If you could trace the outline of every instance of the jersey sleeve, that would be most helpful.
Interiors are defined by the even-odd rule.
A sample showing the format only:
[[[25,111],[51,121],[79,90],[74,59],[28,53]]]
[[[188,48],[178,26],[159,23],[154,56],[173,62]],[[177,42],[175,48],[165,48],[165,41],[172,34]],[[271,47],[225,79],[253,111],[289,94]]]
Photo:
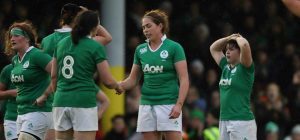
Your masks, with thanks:
[[[226,57],[223,57],[220,62],[219,65],[219,66],[222,70],[228,63],[226,59]]]
[[[251,62],[253,63],[249,66],[251,67],[245,67],[243,64],[242,66],[245,71],[249,73],[253,73],[255,70],[254,62]]]
[[[35,53],[33,59],[35,60],[33,60],[37,66],[41,67],[41,68],[45,69],[48,64],[52,59],[52,58],[51,56],[40,51],[39,51]]]
[[[6,85],[7,86],[9,86],[10,82],[10,77],[11,71],[10,67],[12,67],[11,63],[10,65],[5,66],[2,70],[0,76],[0,82]]]
[[[96,64],[100,63],[105,60],[107,59],[107,58],[104,46],[100,45],[96,46],[98,47],[94,47],[96,48],[94,52],[95,52],[93,56],[96,63]]]
[[[178,62],[179,61],[187,59],[186,58],[185,53],[183,48],[180,44],[176,44],[178,45],[175,47],[175,53],[173,59],[174,57],[174,63]]]
[[[53,52],[53,58],[57,58],[57,48],[59,47],[56,47]]]
[[[138,48],[141,48],[139,47],[137,47],[137,50],[136,48],[134,55],[134,59],[133,64],[135,64],[141,66],[140,58],[138,53],[139,51],[138,52],[139,49]]]

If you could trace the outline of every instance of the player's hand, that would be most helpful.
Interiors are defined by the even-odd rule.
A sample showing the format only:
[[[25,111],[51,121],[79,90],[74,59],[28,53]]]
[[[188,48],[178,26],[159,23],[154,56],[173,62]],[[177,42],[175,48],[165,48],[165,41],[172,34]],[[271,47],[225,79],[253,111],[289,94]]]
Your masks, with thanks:
[[[227,41],[232,40],[237,40],[235,39],[241,36],[239,33],[234,33],[236,34],[233,34],[227,37]]]
[[[115,88],[116,94],[118,94],[119,95],[123,93],[124,91],[123,87],[122,87],[121,83],[116,84],[119,85]]]
[[[82,11],[88,11],[88,9],[87,8],[83,6],[79,6]]]
[[[35,100],[34,105],[41,106],[43,106],[46,100],[47,100],[47,96],[43,94],[44,95],[42,95],[36,99],[36,102]]]
[[[181,113],[182,109],[182,106],[180,104],[176,104],[172,109],[170,114],[169,115],[169,119],[175,119],[179,117]]]

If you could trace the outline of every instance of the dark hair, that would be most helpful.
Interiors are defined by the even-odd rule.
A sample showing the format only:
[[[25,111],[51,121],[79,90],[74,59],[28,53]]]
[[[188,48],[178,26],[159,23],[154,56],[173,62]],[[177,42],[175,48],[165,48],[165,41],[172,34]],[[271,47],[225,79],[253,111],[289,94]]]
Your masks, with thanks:
[[[112,124],[113,123],[118,119],[124,119],[124,116],[119,114],[118,114],[114,116],[113,116],[111,120]]]
[[[99,20],[97,12],[92,11],[88,10],[81,13],[75,18],[74,26],[71,32],[71,36],[72,36],[73,43],[78,44],[80,38],[81,38],[90,34],[91,31],[99,24]]]
[[[77,14],[82,10],[78,5],[72,3],[68,3],[64,5],[61,10],[61,25],[70,25],[73,21]]]
[[[161,32],[165,34],[168,33],[169,29],[169,24],[168,17],[165,12],[162,11],[157,9],[158,10],[153,10],[146,12],[144,16],[142,17],[145,18],[149,18],[157,25],[159,25],[161,23],[163,26]]]
[[[227,43],[228,46],[231,47],[235,48],[239,50],[240,50],[240,48],[237,43],[236,40],[229,40]]]
[[[11,35],[11,30],[16,27],[19,28],[28,35],[29,43],[30,46],[38,47],[36,43],[37,39],[37,33],[35,28],[31,22],[29,21],[25,21],[21,22],[16,22],[11,25],[7,31],[5,37],[5,52],[7,55],[11,55],[15,52],[12,50],[12,46],[10,41]]]

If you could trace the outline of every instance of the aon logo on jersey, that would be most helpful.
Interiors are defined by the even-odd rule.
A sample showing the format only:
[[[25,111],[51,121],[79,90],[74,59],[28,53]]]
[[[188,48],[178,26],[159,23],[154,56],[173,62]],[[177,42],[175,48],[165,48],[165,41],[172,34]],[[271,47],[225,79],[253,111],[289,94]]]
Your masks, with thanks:
[[[221,79],[219,83],[219,85],[224,86],[230,85],[229,86],[231,85],[231,78],[229,79]]]
[[[24,76],[22,75],[16,75],[12,74],[11,76],[11,80],[13,83],[24,82]]]
[[[148,64],[146,64],[143,70],[144,73],[148,73],[146,72],[153,73],[163,73],[163,66],[151,66]]]

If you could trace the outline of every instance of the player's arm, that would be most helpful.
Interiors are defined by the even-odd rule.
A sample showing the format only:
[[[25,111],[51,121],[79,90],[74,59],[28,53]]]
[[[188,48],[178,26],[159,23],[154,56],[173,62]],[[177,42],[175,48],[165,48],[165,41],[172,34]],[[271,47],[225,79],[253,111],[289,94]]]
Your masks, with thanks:
[[[239,46],[241,51],[240,60],[241,64],[245,66],[246,67],[250,67],[252,63],[252,58],[251,49],[249,43],[246,39],[241,36],[240,36],[236,38],[236,41],[238,45]]]
[[[120,84],[123,88],[125,90],[129,90],[135,87],[138,83],[141,77],[142,73],[140,69],[140,66],[136,64],[133,64],[130,74],[124,81],[120,82]]]
[[[56,91],[57,81],[57,60],[54,56],[52,61],[51,76],[51,87],[53,92]]]
[[[101,105],[100,106],[98,110],[98,117],[99,119],[102,118],[103,113],[106,111],[110,104],[109,98],[105,95],[105,93],[100,90],[99,91],[96,96],[98,101],[99,101]]]
[[[224,53],[223,52],[223,51],[225,48],[228,41],[237,37],[238,36],[240,35],[236,34],[232,34],[232,35],[216,40],[210,47],[210,52],[213,58],[218,65],[219,65],[220,62],[223,57],[225,57]]]
[[[299,17],[300,17],[300,0],[282,0],[282,1],[289,10],[294,14]]]
[[[182,108],[183,105],[187,95],[189,87],[189,78],[187,68],[187,64],[186,60],[182,60],[175,63],[175,66],[179,80],[180,87],[179,88],[179,95],[177,101],[170,114],[170,119],[178,118],[181,112]]]
[[[114,89],[118,92],[116,93],[122,93],[123,91],[122,87],[120,86],[112,76],[109,70],[109,65],[107,61],[108,60],[105,60],[97,64],[97,69],[99,76],[99,77],[105,86],[110,89]]]
[[[112,41],[112,37],[111,35],[103,26],[99,25],[97,27],[97,31],[95,36],[93,38],[94,40],[101,44],[105,46],[106,45]]]
[[[5,99],[11,97],[16,97],[17,95],[17,90],[15,89],[6,90],[7,88],[5,84],[0,82],[0,99]]]
[[[44,92],[41,96],[37,98],[34,104],[37,104],[38,106],[42,106],[47,99],[49,95],[53,93],[53,92],[52,88],[51,83],[50,83]],[[51,74],[52,65],[52,61],[51,61],[46,65],[45,70],[46,71],[50,74]]]
[[[223,57],[225,57],[224,53],[223,52],[223,51],[226,46],[227,40],[228,42],[228,37],[224,37],[224,38],[219,39],[214,42],[213,43],[210,47],[210,52],[213,58],[218,65],[219,65],[220,62]]]

